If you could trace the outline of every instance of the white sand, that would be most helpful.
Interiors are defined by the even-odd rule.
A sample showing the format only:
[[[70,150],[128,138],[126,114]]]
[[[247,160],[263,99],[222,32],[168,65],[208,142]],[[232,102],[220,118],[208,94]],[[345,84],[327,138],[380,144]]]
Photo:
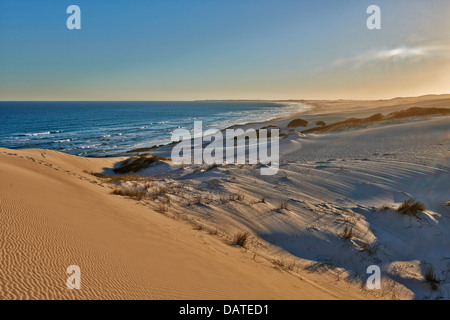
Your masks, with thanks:
[[[216,237],[196,231],[189,224],[166,217],[135,201],[110,194],[111,188],[85,171],[101,171],[122,159],[86,159],[46,150],[16,150],[0,149],[0,280],[0,299],[315,299],[362,298],[358,294],[348,293],[343,285],[333,291],[320,286],[314,278],[299,279],[286,273],[276,272],[271,267],[255,262],[250,254],[245,254],[243,250],[228,245]],[[78,265],[81,269],[81,290],[69,290],[66,286],[67,275],[66,270],[69,265]]]
[[[192,173],[192,167],[171,166],[171,170],[164,169],[165,185],[178,181],[190,186],[175,192],[188,200],[176,200],[171,211],[187,214],[193,220],[212,229],[217,228],[231,234],[240,230],[249,230],[257,240],[251,249],[271,260],[281,257],[309,270],[333,266],[341,267],[326,274],[337,277],[341,273],[365,283],[367,267],[373,264],[380,266],[384,275],[383,289],[377,296],[385,298],[449,298],[450,262],[450,207],[445,205],[450,199],[449,151],[450,141],[450,116],[431,116],[392,121],[364,129],[324,134],[299,134],[300,128],[281,141],[281,171],[275,176],[260,176],[258,166],[226,166],[209,171]],[[397,99],[390,101],[366,102],[362,101],[308,102],[314,109],[298,116],[310,121],[309,129],[315,121],[322,120],[329,123],[355,117],[364,118],[379,112],[384,114],[413,107],[450,107],[450,96],[430,96],[418,98]],[[404,201],[415,197],[429,209],[417,218],[402,216],[394,210]],[[435,291],[423,278],[430,266],[434,269],[436,278],[442,282]],[[354,238],[350,241],[341,240],[340,235],[346,227],[353,228]],[[288,134],[287,124],[293,117],[269,122],[279,127]],[[220,201],[234,194],[244,194],[246,199],[240,201]],[[158,166],[141,171],[142,175],[158,175]],[[194,200],[203,196],[204,204],[196,205]],[[382,205],[389,205],[393,210],[379,211]],[[288,209],[277,210],[281,203],[287,204]],[[260,128],[268,123],[243,126]],[[167,155],[163,147],[159,154]],[[259,201],[263,196],[265,203]]]
[[[357,130],[323,134],[298,134],[304,127],[289,133],[285,125],[296,116],[270,122],[289,134],[281,143],[281,168],[276,176],[261,176],[258,166],[226,166],[205,171],[198,167],[173,165],[170,161],[138,172],[140,176],[159,176],[156,181],[120,182],[112,183],[86,172],[103,172],[122,159],[84,159],[52,151],[0,149],[0,197],[1,201],[0,228],[0,297],[7,299],[53,298],[62,299],[91,298],[188,299],[278,299],[449,298],[450,264],[450,211],[448,205],[450,180],[449,173],[450,117],[440,116],[404,120]],[[320,119],[328,123],[354,117],[365,117],[380,112],[384,114],[414,106],[450,107],[450,96],[430,97],[371,102],[357,101],[300,101],[314,108],[300,116],[312,123]],[[416,198],[429,209],[418,217],[402,216],[394,210],[378,210],[384,203],[394,208],[408,198]],[[381,291],[368,291],[363,288],[368,265],[381,266],[383,278]],[[69,291],[65,286],[67,266],[73,264],[82,267],[82,291]],[[148,196],[140,201],[110,194],[112,187],[134,190],[145,187]],[[234,235],[240,231],[249,231],[251,235],[245,249],[232,245]],[[430,265],[441,282],[434,291],[423,277]],[[353,229],[353,238],[345,241],[340,236],[346,226]],[[170,149],[165,146],[154,153],[165,156]],[[261,123],[244,126],[259,128],[266,125]]]

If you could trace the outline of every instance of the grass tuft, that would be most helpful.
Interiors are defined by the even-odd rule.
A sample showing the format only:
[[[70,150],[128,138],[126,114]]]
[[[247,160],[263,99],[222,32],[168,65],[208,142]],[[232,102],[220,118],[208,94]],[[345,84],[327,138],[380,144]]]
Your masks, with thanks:
[[[131,172],[135,173],[142,169],[144,169],[155,163],[159,162],[162,160],[167,160],[166,158],[162,158],[154,156],[147,154],[148,155],[143,155],[125,160],[119,167],[114,169],[114,172],[118,174],[125,174]]]
[[[295,260],[289,261],[282,259],[275,259],[277,260],[273,260],[272,262],[274,266],[286,271],[293,271],[295,267]]]
[[[344,230],[340,234],[339,236],[343,239],[346,240],[350,240],[354,238],[353,229],[353,227],[351,227],[345,226]]]
[[[321,126],[322,127],[326,126],[326,123],[323,121],[318,121],[314,124],[317,126]]]
[[[441,282],[442,281],[438,280],[433,267],[431,266],[429,266],[426,271],[424,277],[427,283],[431,285],[432,290],[437,290],[439,285]]]
[[[288,124],[288,127],[307,127],[308,125],[308,121],[300,118],[293,120]]]
[[[213,164],[207,168],[206,167],[205,172],[207,172],[216,168],[219,168],[220,166],[219,164],[215,163]]]
[[[287,202],[281,202],[277,208],[275,209],[278,211],[284,210],[288,210],[288,206]]]
[[[398,207],[397,212],[404,215],[408,215],[417,216],[418,213],[421,212],[425,211],[426,209],[425,205],[420,202],[419,202],[414,199],[408,199],[410,200],[406,200]]]
[[[117,188],[112,191],[112,194],[117,195],[129,197],[136,200],[142,200],[145,196],[147,191],[135,189],[125,189]]]
[[[250,235],[248,232],[238,232],[234,237],[234,242],[235,244],[240,246],[244,248],[245,248],[245,244],[246,244]]]
[[[159,204],[158,209],[158,211],[162,213],[167,212],[168,212],[168,205],[164,204]]]
[[[387,204],[383,204],[380,208],[379,206],[379,211],[386,211],[392,209],[391,206],[390,206]]]

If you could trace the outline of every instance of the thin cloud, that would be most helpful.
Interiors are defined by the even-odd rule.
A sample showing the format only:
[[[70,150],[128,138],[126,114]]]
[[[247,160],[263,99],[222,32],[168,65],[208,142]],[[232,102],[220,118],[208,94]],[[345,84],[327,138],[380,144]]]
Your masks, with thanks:
[[[434,57],[441,56],[449,49],[441,46],[418,46],[416,47],[400,46],[393,48],[367,52],[347,59],[340,59],[336,60],[331,64],[334,66],[350,66],[354,68],[360,68],[372,64],[383,63],[420,62]]]

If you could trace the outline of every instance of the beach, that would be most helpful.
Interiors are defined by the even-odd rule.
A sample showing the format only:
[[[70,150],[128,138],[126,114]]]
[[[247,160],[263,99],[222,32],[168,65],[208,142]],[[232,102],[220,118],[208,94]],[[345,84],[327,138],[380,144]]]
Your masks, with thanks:
[[[0,149],[0,197],[1,201],[0,230],[0,298],[5,299],[399,299],[449,299],[450,261],[450,208],[448,204],[450,128],[449,114],[427,113],[423,109],[450,109],[450,94],[374,101],[336,100],[332,101],[302,100],[279,101],[309,106],[306,111],[268,121],[232,126],[244,129],[278,128],[281,132],[279,173],[272,176],[260,176],[261,165],[176,165],[170,160],[171,145],[112,157],[86,158],[46,149]],[[128,173],[113,173],[130,157],[150,157],[156,160],[150,165]],[[382,270],[381,290],[366,289],[367,269],[375,264]],[[67,266],[78,265],[81,269],[81,290],[67,290]],[[421,202],[424,207],[413,214],[402,214],[399,205],[411,199]],[[304,125],[289,125],[298,118],[308,122]],[[244,242],[236,241],[245,233]]]

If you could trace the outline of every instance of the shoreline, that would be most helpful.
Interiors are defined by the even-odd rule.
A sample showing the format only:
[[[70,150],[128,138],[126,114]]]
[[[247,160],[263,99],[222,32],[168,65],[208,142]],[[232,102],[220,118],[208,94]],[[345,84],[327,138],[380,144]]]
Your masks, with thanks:
[[[295,102],[289,103],[291,102],[269,101],[260,101],[263,102],[267,102],[276,103],[284,105],[287,103],[292,104],[303,105],[308,108],[302,111],[297,111],[291,114],[276,118],[274,118],[262,121],[252,121],[242,124],[235,124],[219,130],[221,132],[225,131],[229,129],[238,128],[244,128],[252,126],[256,126],[255,128],[262,125],[295,118],[296,117],[306,112],[310,112],[316,107],[305,104],[306,103]],[[166,147],[177,143],[179,142],[169,142],[169,143],[158,145],[154,145],[150,147],[137,148],[129,150],[123,153],[119,153],[112,155],[92,155],[86,156],[87,158],[106,157],[112,157],[131,156],[134,154],[139,154],[144,152],[157,151],[158,149]],[[237,102],[246,100],[236,100]],[[257,101],[248,101],[251,102],[259,102]],[[205,101],[204,99],[199,101]],[[224,101],[222,100],[216,100],[219,101]]]
[[[50,134],[54,134],[61,135],[61,132],[67,131],[71,131],[70,128],[61,128],[50,131],[46,131],[42,129],[36,133],[29,133],[15,134],[19,137],[39,137],[48,135],[47,140],[41,143],[40,140],[31,141],[32,146],[20,146],[24,144],[30,144],[30,142],[18,142],[14,145],[10,146],[7,144],[0,147],[9,148],[13,150],[30,149],[38,148],[57,151],[65,153],[90,158],[103,157],[114,157],[127,155],[137,149],[153,150],[160,147],[166,146],[171,144],[170,139],[170,134],[165,134],[165,139],[157,136],[149,139],[157,140],[151,144],[145,141],[131,142],[129,148],[121,151],[116,151],[106,146],[102,148],[106,150],[106,153],[100,150],[95,153],[84,152],[77,154],[83,150],[74,151],[81,141],[86,144],[101,143],[104,145],[103,139],[96,141],[95,139],[90,142],[93,137],[78,138],[72,135],[58,137],[54,137],[57,141],[51,140]],[[264,113],[265,120],[257,120],[258,114],[250,114],[255,111],[250,110],[244,111],[243,117],[245,122],[241,122],[241,118],[234,118],[233,114],[242,111],[231,111],[231,118],[217,119],[214,126],[223,130],[235,127],[268,122],[287,117],[306,111],[299,111],[299,109],[303,109],[302,104],[295,102],[263,101],[258,101],[275,105],[274,112],[270,112],[270,109],[261,109]],[[69,144],[66,146],[59,147],[56,145],[48,147],[39,145],[44,144],[49,144],[52,142],[65,142],[75,141],[77,144]],[[163,133],[172,127],[168,124],[158,130]],[[112,134],[99,133],[105,137],[110,137]],[[8,141],[14,138],[12,134],[6,137]],[[208,119],[215,119],[213,115],[209,118],[204,119],[201,121],[208,121]],[[277,113],[286,114],[281,117],[276,115]],[[114,145],[115,141],[109,141],[108,144]],[[256,101],[240,101],[246,102],[259,103]],[[167,140],[158,145],[158,141]],[[227,121],[236,124],[226,124]],[[267,108],[267,106],[260,106],[263,108]],[[200,102],[207,102],[202,99]],[[135,133],[139,136],[139,131]],[[113,130],[113,127],[107,130]],[[127,139],[131,141],[132,137]],[[195,121],[195,117],[191,124]],[[128,143],[126,141],[125,148]],[[221,112],[219,109],[217,112]],[[30,138],[24,141],[32,139]],[[81,148],[84,149],[83,145]],[[146,147],[141,147],[143,145]]]
[[[418,101],[436,101],[449,99],[450,95],[428,95],[412,98],[397,98],[386,100],[306,100],[302,99],[294,100],[229,100],[235,102],[264,102],[280,104],[284,105],[289,104],[295,104],[307,106],[308,109],[292,113],[284,116],[262,121],[250,121],[246,123],[231,125],[219,131],[236,128],[253,128],[257,130],[268,125],[277,125],[281,127],[286,126],[286,122],[302,116],[311,123],[313,122],[322,121],[329,123],[347,119],[361,114],[368,116],[373,115],[380,104],[385,109],[392,109],[392,106],[398,105],[397,109],[400,109],[409,104],[413,105]],[[100,153],[81,156],[88,158],[107,158],[121,156],[129,156],[134,153],[134,150],[145,150],[148,152],[171,145],[174,142],[168,142],[160,145],[155,144],[148,147],[139,147],[112,154],[104,154]],[[221,102],[226,100],[194,100],[199,102],[216,101]],[[27,148],[11,148],[14,150],[29,149]],[[336,108],[342,112],[333,112],[333,108]],[[64,153],[73,154],[65,151],[60,151]],[[360,105],[355,109],[353,105]],[[47,149],[51,150],[59,151],[55,149]]]

